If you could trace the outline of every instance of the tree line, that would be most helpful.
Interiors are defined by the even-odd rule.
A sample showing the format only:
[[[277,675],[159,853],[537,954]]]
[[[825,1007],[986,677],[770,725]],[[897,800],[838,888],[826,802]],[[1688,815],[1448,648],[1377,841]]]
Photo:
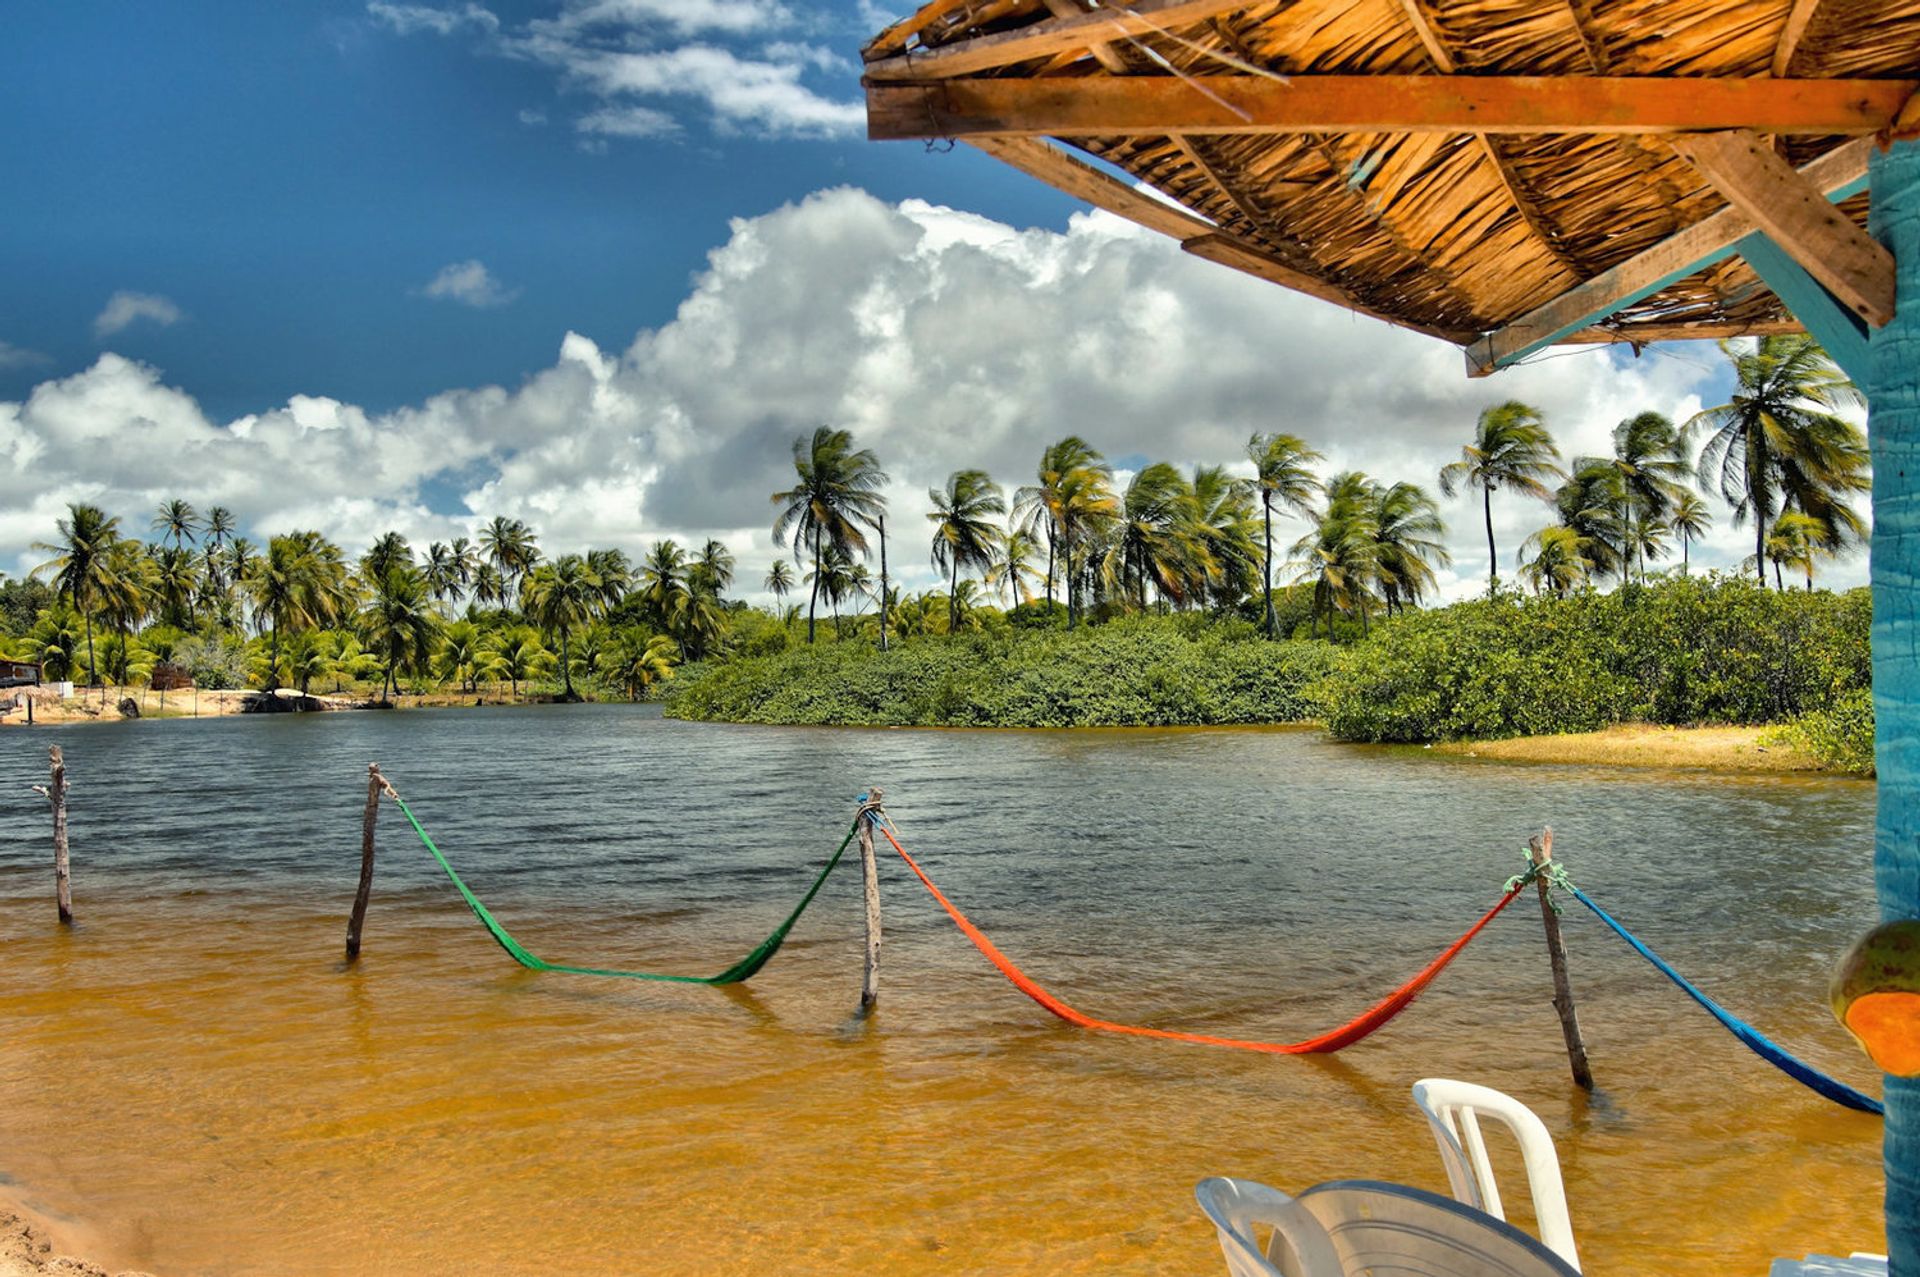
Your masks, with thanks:
[[[724,597],[736,578],[733,554],[713,539],[694,552],[662,539],[636,567],[618,548],[546,557],[526,522],[503,517],[419,553],[396,531],[379,536],[356,561],[318,531],[285,532],[258,546],[239,534],[231,511],[169,500],[154,515],[144,542],[94,504],[72,504],[36,573],[52,595],[24,609],[34,624],[0,625],[10,656],[129,683],[160,659],[219,666],[268,688],[377,678],[384,697],[407,675],[476,692],[480,684],[558,678],[561,696],[574,697],[576,676],[639,696],[679,662],[783,645],[801,610],[787,598],[805,590],[805,641],[813,643],[822,604],[844,637],[844,606],[879,643],[1000,623],[1066,627],[1144,612],[1245,612],[1271,638],[1334,633],[1336,617],[1365,634],[1374,620],[1429,601],[1450,558],[1435,497],[1418,483],[1318,470],[1325,457],[1296,434],[1251,436],[1240,476],[1219,465],[1146,464],[1127,476],[1076,434],[1043,447],[1032,481],[1009,492],[981,468],[960,469],[927,493],[923,543],[942,585],[908,596],[891,579],[886,470],[848,431],[823,426],[793,441],[794,485],[772,494],[774,539],[797,561],[775,560],[761,582],[777,601],[771,616]],[[1677,426],[1658,412],[1640,412],[1615,428],[1611,455],[1565,460],[1538,410],[1516,400],[1485,410],[1460,458],[1438,473],[1441,492],[1480,491],[1493,587],[1499,579],[1492,499],[1503,492],[1546,502],[1553,517],[1518,548],[1519,578],[1537,593],[1563,596],[1586,584],[1643,576],[1677,544],[1682,567],[1713,517],[1689,479],[1729,503],[1735,524],[1753,523],[1756,573],[1802,572],[1810,589],[1815,560],[1848,552],[1865,534],[1850,498],[1869,487],[1864,436],[1836,412],[1860,397],[1808,337],[1784,336],[1723,345],[1736,379],[1734,398]],[[0,618],[17,611],[26,583],[0,585]],[[1276,519],[1304,525],[1277,544]]]

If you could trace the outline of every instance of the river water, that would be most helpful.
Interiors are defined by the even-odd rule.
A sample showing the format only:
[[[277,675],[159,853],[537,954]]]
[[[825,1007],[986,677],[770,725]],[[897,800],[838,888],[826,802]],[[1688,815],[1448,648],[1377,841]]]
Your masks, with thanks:
[[[1517,901],[1400,1020],[1337,1057],[1277,1057],[1083,1032],[1054,1021],[989,968],[896,860],[881,862],[886,931],[879,1013],[856,1018],[862,948],[859,873],[851,855],[776,960],[748,986],[726,990],[523,972],[494,946],[389,806],[362,961],[348,969],[339,953],[357,873],[366,762],[377,760],[475,890],[530,949],[554,961],[708,974],[736,960],[778,921],[845,830],[859,789],[879,783],[910,851],[1009,956],[1088,1014],[1226,1036],[1296,1040],[1348,1019],[1423,965],[1493,901],[1542,823],[1577,882],[1714,996],[1820,1067],[1876,1093],[1877,1080],[1824,1008],[1828,964],[1872,917],[1870,784],[1505,765],[1344,746],[1292,730],[972,732],[776,729],[670,723],[645,707],[592,706],[148,722],[0,734],[0,1185],[112,1263],[182,1274],[1189,1273],[1223,1271],[1191,1187],[1217,1173],[1298,1189],[1329,1178],[1372,1177],[1446,1189],[1408,1085],[1431,1074],[1492,1084],[1534,1106],[1556,1137],[1588,1272],[1761,1273],[1769,1256],[1880,1248],[1879,1120],[1833,1107],[1758,1061],[1582,910],[1565,921],[1580,1012],[1600,1089],[1591,1099],[1569,1085],[1535,902]],[[47,743],[64,745],[72,774],[75,930],[54,925],[42,782]]]

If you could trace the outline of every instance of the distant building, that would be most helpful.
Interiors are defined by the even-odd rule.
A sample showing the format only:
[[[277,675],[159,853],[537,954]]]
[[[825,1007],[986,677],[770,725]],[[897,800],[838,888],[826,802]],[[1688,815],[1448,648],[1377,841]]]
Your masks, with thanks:
[[[0,661],[0,688],[36,685],[40,683],[40,665],[22,662]]]

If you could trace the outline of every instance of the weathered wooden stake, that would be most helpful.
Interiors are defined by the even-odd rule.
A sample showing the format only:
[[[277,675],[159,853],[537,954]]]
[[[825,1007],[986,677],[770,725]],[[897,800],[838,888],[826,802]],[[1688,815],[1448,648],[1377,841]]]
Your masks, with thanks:
[[[346,936],[346,958],[350,961],[356,959],[360,950],[363,924],[369,902],[374,870],[376,825],[380,799],[386,784],[376,763],[370,763],[368,770],[368,790],[363,820],[362,861],[360,878]]]
[[[53,817],[53,836],[56,900],[59,919],[62,924],[71,925],[73,920],[70,881],[67,795],[69,786],[62,748],[56,745],[49,747],[50,763],[50,784],[45,787],[34,786],[35,790],[50,800]]]
[[[863,1012],[871,1009],[877,1001],[878,968],[882,934],[882,924],[873,831],[874,823],[870,814],[881,811],[882,789],[873,786],[862,798],[857,815],[865,900],[865,955],[860,1006]]]
[[[1546,941],[1551,963],[1555,992],[1553,1003],[1561,1023],[1573,1079],[1579,1087],[1591,1091],[1594,1085],[1586,1051],[1577,1019],[1569,977],[1567,959],[1558,916],[1549,897],[1549,883],[1545,876],[1535,878],[1541,904]],[[1534,865],[1543,866],[1552,860],[1552,831],[1549,827],[1529,840],[1530,856]]]

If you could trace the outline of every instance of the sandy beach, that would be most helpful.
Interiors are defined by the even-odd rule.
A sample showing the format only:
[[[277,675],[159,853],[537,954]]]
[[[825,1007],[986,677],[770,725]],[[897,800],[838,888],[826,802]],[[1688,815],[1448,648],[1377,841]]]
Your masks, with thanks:
[[[0,1205],[0,1277],[151,1277],[151,1275],[127,1270],[116,1274],[91,1262],[58,1253],[58,1249],[44,1225],[4,1205]],[[5,1203],[4,1195],[0,1195],[0,1203]]]

